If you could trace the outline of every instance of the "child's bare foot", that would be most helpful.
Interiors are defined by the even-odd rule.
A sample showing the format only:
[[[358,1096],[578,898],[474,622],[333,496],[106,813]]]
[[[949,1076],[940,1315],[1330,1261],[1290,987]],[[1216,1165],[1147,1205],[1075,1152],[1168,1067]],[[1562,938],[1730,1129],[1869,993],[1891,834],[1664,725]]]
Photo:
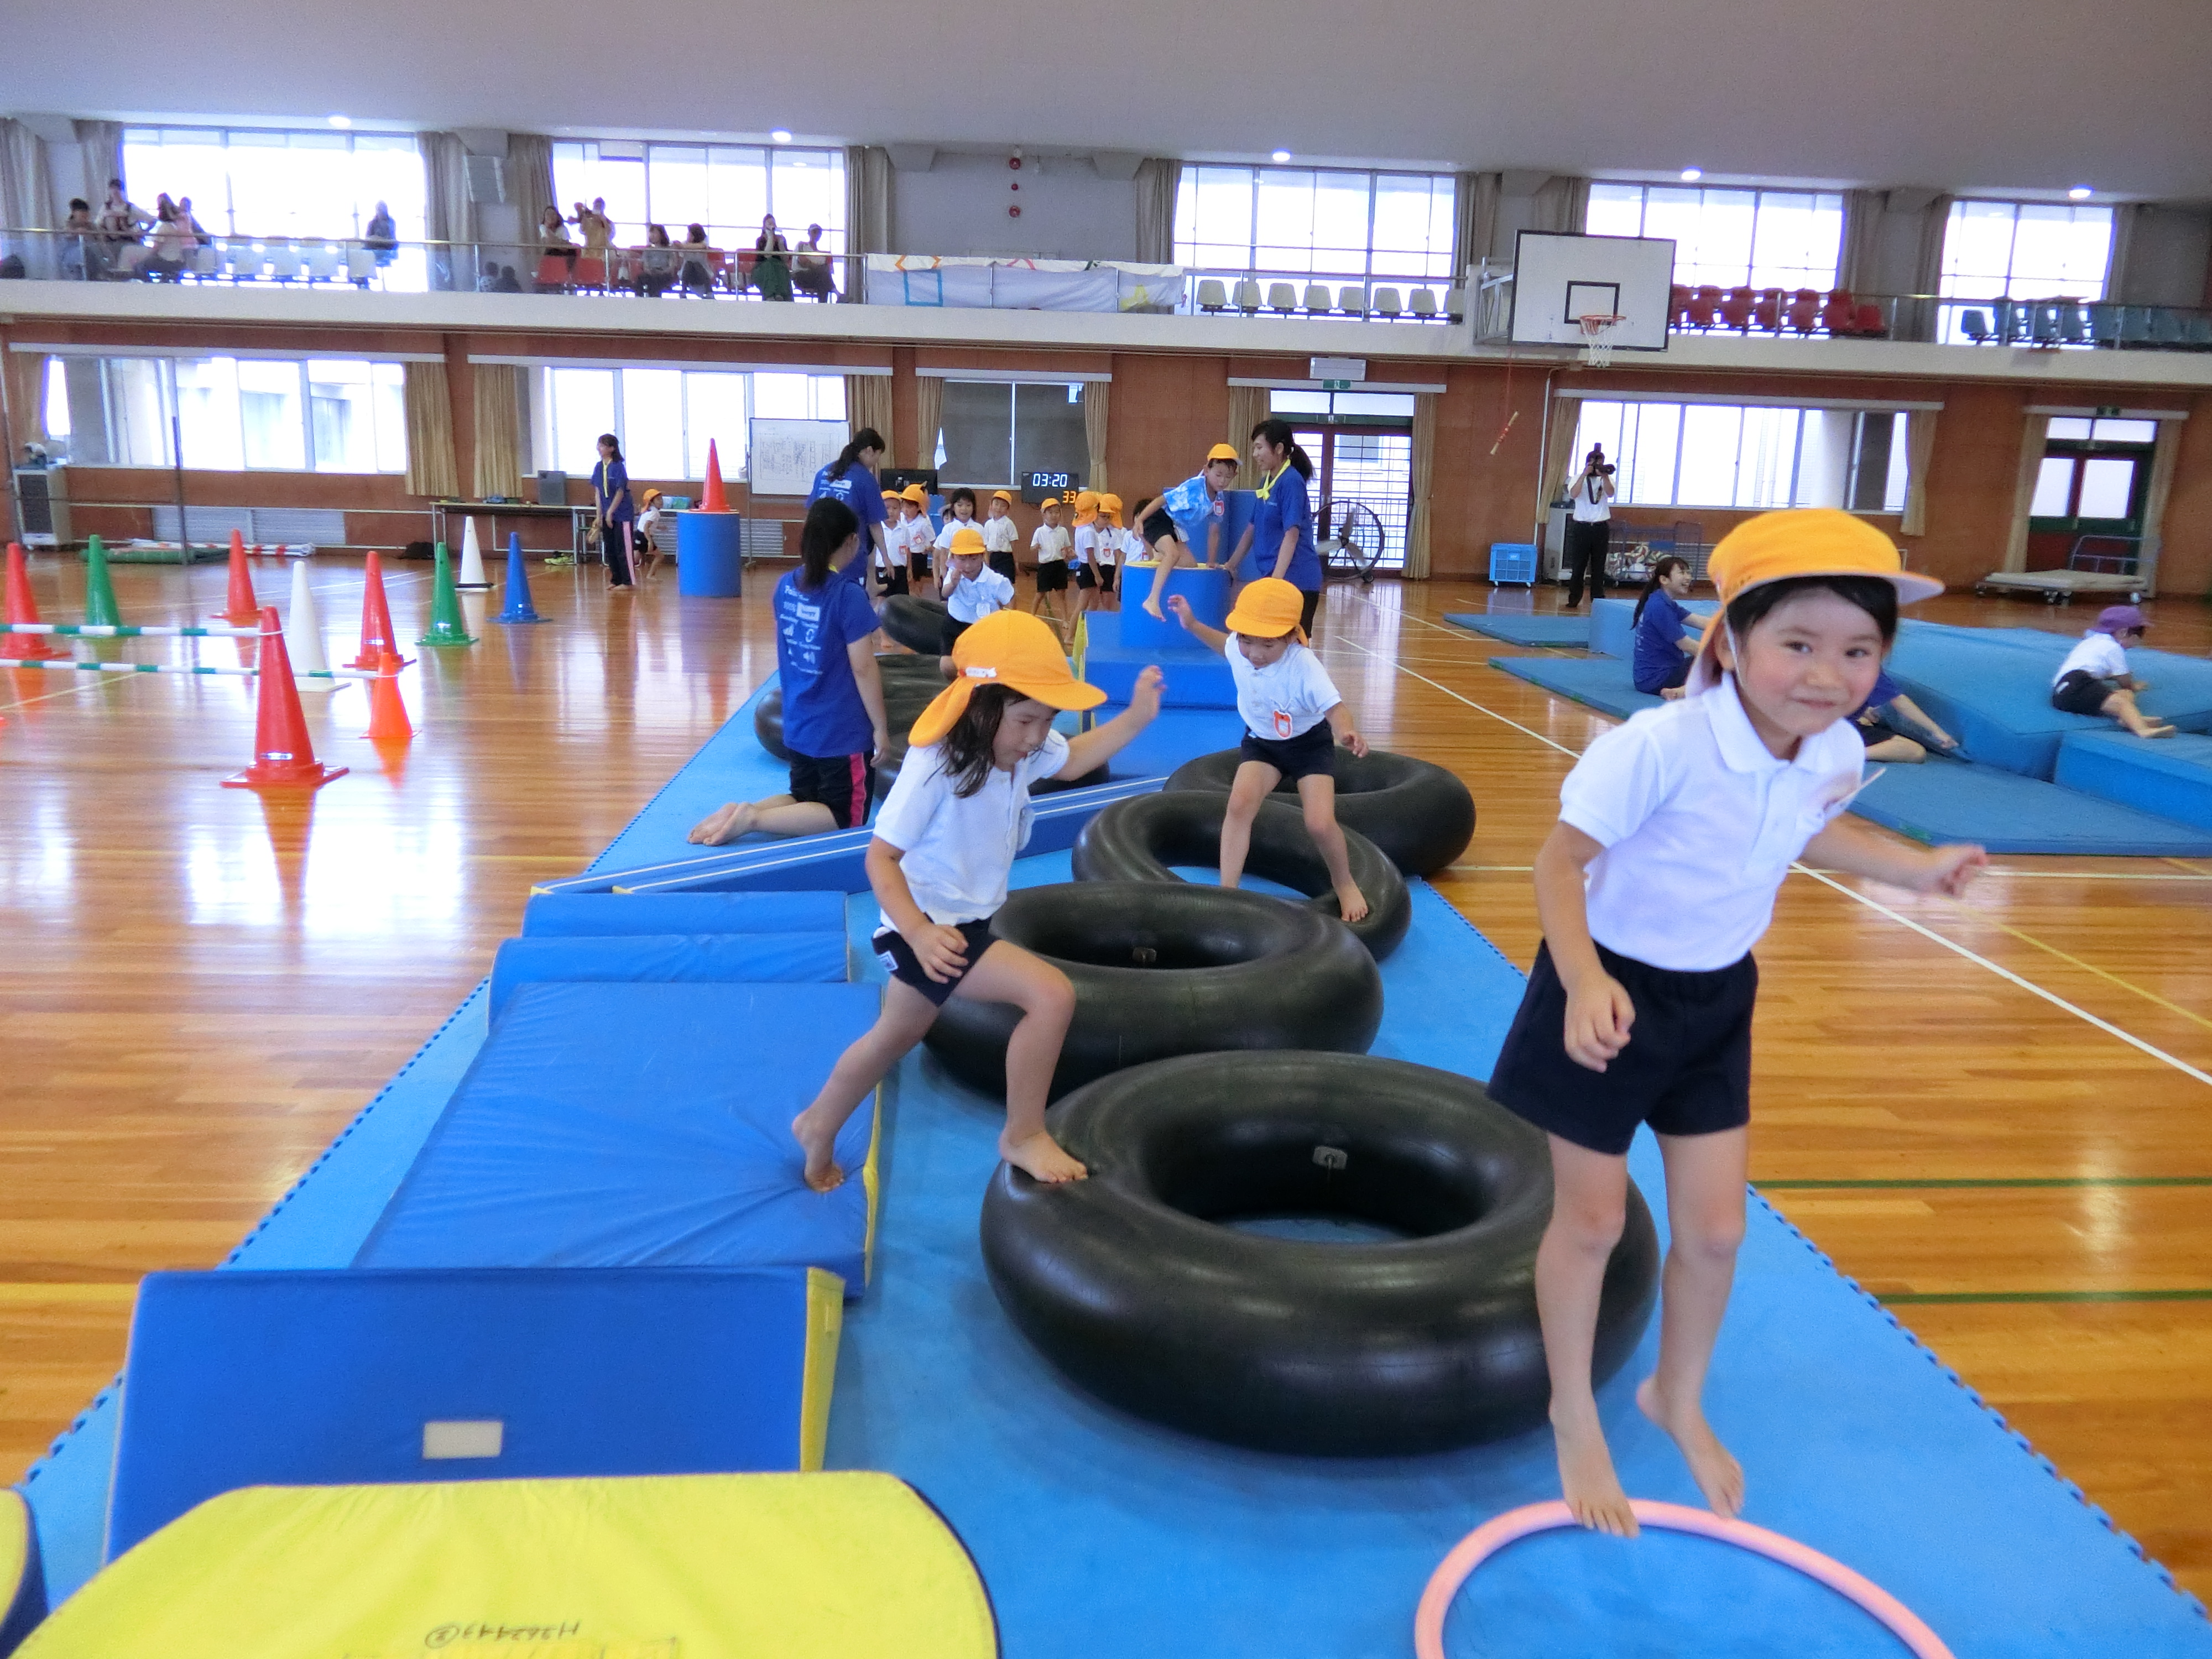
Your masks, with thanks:
[[[723,806],[689,832],[688,840],[694,844],[720,845],[738,840],[753,830],[757,816],[755,807],[750,803],[736,803]]]
[[[805,1180],[810,1188],[819,1194],[833,1191],[843,1182],[846,1175],[833,1159],[835,1131],[818,1128],[811,1120],[809,1112],[803,1111],[792,1121],[791,1130],[805,1154]]]
[[[1334,890],[1340,903],[1341,917],[1347,923],[1357,923],[1368,916],[1370,906],[1356,884],[1347,882]]]
[[[1694,1405],[1686,1411],[1674,1409],[1660,1393],[1656,1376],[1644,1379],[1636,1392],[1638,1407],[1649,1419],[1668,1433],[1682,1453],[1697,1483],[1712,1510],[1724,1518],[1734,1518],[1742,1508],[1745,1482],[1741,1465],[1718,1440],[1699,1408]]]
[[[1082,1164],[1061,1149],[1048,1133],[1042,1131],[1017,1143],[1002,1133],[999,1148],[1004,1159],[1042,1182],[1054,1184],[1087,1178],[1087,1170]]]
[[[1154,599],[1148,599],[1142,604],[1142,610],[1157,620],[1164,620],[1164,613],[1159,603]]]
[[[1552,1418],[1565,1501],[1580,1526],[1622,1539],[1638,1536],[1640,1528],[1619,1479],[1593,1405],[1586,1413],[1553,1413]]]

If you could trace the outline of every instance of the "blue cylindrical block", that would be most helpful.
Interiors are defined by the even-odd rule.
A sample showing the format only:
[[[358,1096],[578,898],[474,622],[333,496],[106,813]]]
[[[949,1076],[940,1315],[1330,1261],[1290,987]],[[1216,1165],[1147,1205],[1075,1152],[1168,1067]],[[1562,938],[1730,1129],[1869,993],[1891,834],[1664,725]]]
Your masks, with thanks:
[[[740,514],[686,511],[678,516],[677,556],[679,594],[685,596],[741,597],[743,584]]]

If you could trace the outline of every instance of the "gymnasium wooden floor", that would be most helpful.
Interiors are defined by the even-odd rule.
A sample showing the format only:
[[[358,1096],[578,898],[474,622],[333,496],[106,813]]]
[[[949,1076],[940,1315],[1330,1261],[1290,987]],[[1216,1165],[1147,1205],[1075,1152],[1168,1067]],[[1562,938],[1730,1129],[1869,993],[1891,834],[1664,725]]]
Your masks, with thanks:
[[[763,604],[679,603],[669,573],[635,599],[609,599],[595,575],[544,572],[535,586],[548,626],[501,630],[467,599],[477,647],[424,653],[402,683],[419,735],[395,753],[371,748],[359,689],[310,697],[318,752],[354,772],[309,799],[279,804],[216,786],[252,749],[246,681],[0,671],[0,914],[8,948],[0,1064],[0,1479],[15,1479],[118,1368],[138,1275],[216,1263],[478,980],[535,879],[579,870],[775,665]],[[1762,959],[1753,1173],[1765,1194],[2201,1596],[2212,1591],[2212,862],[2008,858],[1961,903],[1806,872],[1789,879]],[[1476,841],[1439,887],[1524,967],[1538,939],[1528,869],[1571,759],[1607,722],[1486,666],[1503,648],[1437,620],[1492,601],[1480,583],[1332,589],[1322,633],[1326,657],[1370,739],[1453,766],[1480,801]],[[221,604],[223,569],[118,569],[126,621],[186,622]],[[1949,598],[1921,613],[1954,622],[2080,627],[2081,611]],[[358,625],[359,565],[319,559],[316,592],[334,645]],[[2212,643],[2212,611],[2171,601],[2154,611],[2158,645],[2197,653]],[[38,559],[33,582],[50,620],[82,614],[78,567]],[[390,583],[398,631],[411,641],[428,620],[424,569],[404,566]],[[177,659],[152,641],[99,647],[115,658]],[[264,596],[283,599],[289,574],[270,562],[256,571]]]

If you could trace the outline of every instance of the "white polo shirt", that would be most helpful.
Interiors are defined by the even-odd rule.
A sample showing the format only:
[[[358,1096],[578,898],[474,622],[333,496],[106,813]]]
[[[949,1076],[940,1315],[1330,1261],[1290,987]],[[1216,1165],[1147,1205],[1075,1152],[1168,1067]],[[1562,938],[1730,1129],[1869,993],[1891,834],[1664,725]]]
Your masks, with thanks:
[[[1075,561],[1079,565],[1095,565],[1100,538],[1097,526],[1095,522],[1077,526],[1073,532],[1072,542]]]
[[[972,519],[963,520],[948,513],[936,537],[933,544],[936,549],[949,551],[953,536],[961,529],[974,529],[981,532],[983,529],[982,521]]]
[[[1014,587],[1011,580],[986,566],[973,577],[957,580],[945,599],[948,612],[955,621],[972,623],[1013,603]]]
[[[1054,731],[1036,753],[1009,772],[993,768],[975,795],[961,799],[944,770],[941,744],[914,747],[909,752],[877,817],[872,834],[904,853],[901,866],[917,905],[936,923],[951,926],[989,917],[1006,902],[1011,864],[1028,839],[1034,814],[1028,787],[1034,780],[1057,775],[1068,760],[1067,738]],[[882,915],[881,928],[896,929],[890,916]]]
[[[1293,642],[1276,661],[1261,668],[1247,659],[1240,641],[1233,635],[1223,650],[1232,675],[1239,713],[1253,736],[1279,741],[1301,736],[1324,720],[1328,710],[1342,700],[1317,655],[1306,647]]]
[[[1776,891],[1808,842],[1844,811],[1861,785],[1864,746],[1847,720],[1802,740],[1790,761],[1773,757],[1750,724],[1731,676],[1711,691],[1640,713],[1592,743],[1562,785],[1560,819],[1598,842],[1605,850],[1587,867],[1587,908],[1591,936],[1614,952],[1662,969],[1706,972],[1731,965],[1748,952],[1770,926]]]
[[[1069,530],[1063,526],[1040,526],[1032,534],[1031,546],[1040,563],[1066,562],[1068,558],[1073,541]]]
[[[987,553],[1012,553],[1017,545],[1017,528],[1012,518],[1008,517],[984,520],[982,529]]]
[[[2125,652],[2112,635],[2094,630],[2087,634],[2069,652],[2051,679],[2054,686],[2069,672],[2083,670],[2100,679],[2111,680],[2129,678],[2130,672]]]

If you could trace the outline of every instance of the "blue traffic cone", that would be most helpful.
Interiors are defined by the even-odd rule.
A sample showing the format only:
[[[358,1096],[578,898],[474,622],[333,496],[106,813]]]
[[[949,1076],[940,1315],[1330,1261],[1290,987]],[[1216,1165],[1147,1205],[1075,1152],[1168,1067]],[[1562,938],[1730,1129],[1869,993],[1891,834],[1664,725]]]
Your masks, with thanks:
[[[532,623],[546,620],[535,611],[532,601],[519,532],[510,532],[505,607],[495,620],[501,623]]]

